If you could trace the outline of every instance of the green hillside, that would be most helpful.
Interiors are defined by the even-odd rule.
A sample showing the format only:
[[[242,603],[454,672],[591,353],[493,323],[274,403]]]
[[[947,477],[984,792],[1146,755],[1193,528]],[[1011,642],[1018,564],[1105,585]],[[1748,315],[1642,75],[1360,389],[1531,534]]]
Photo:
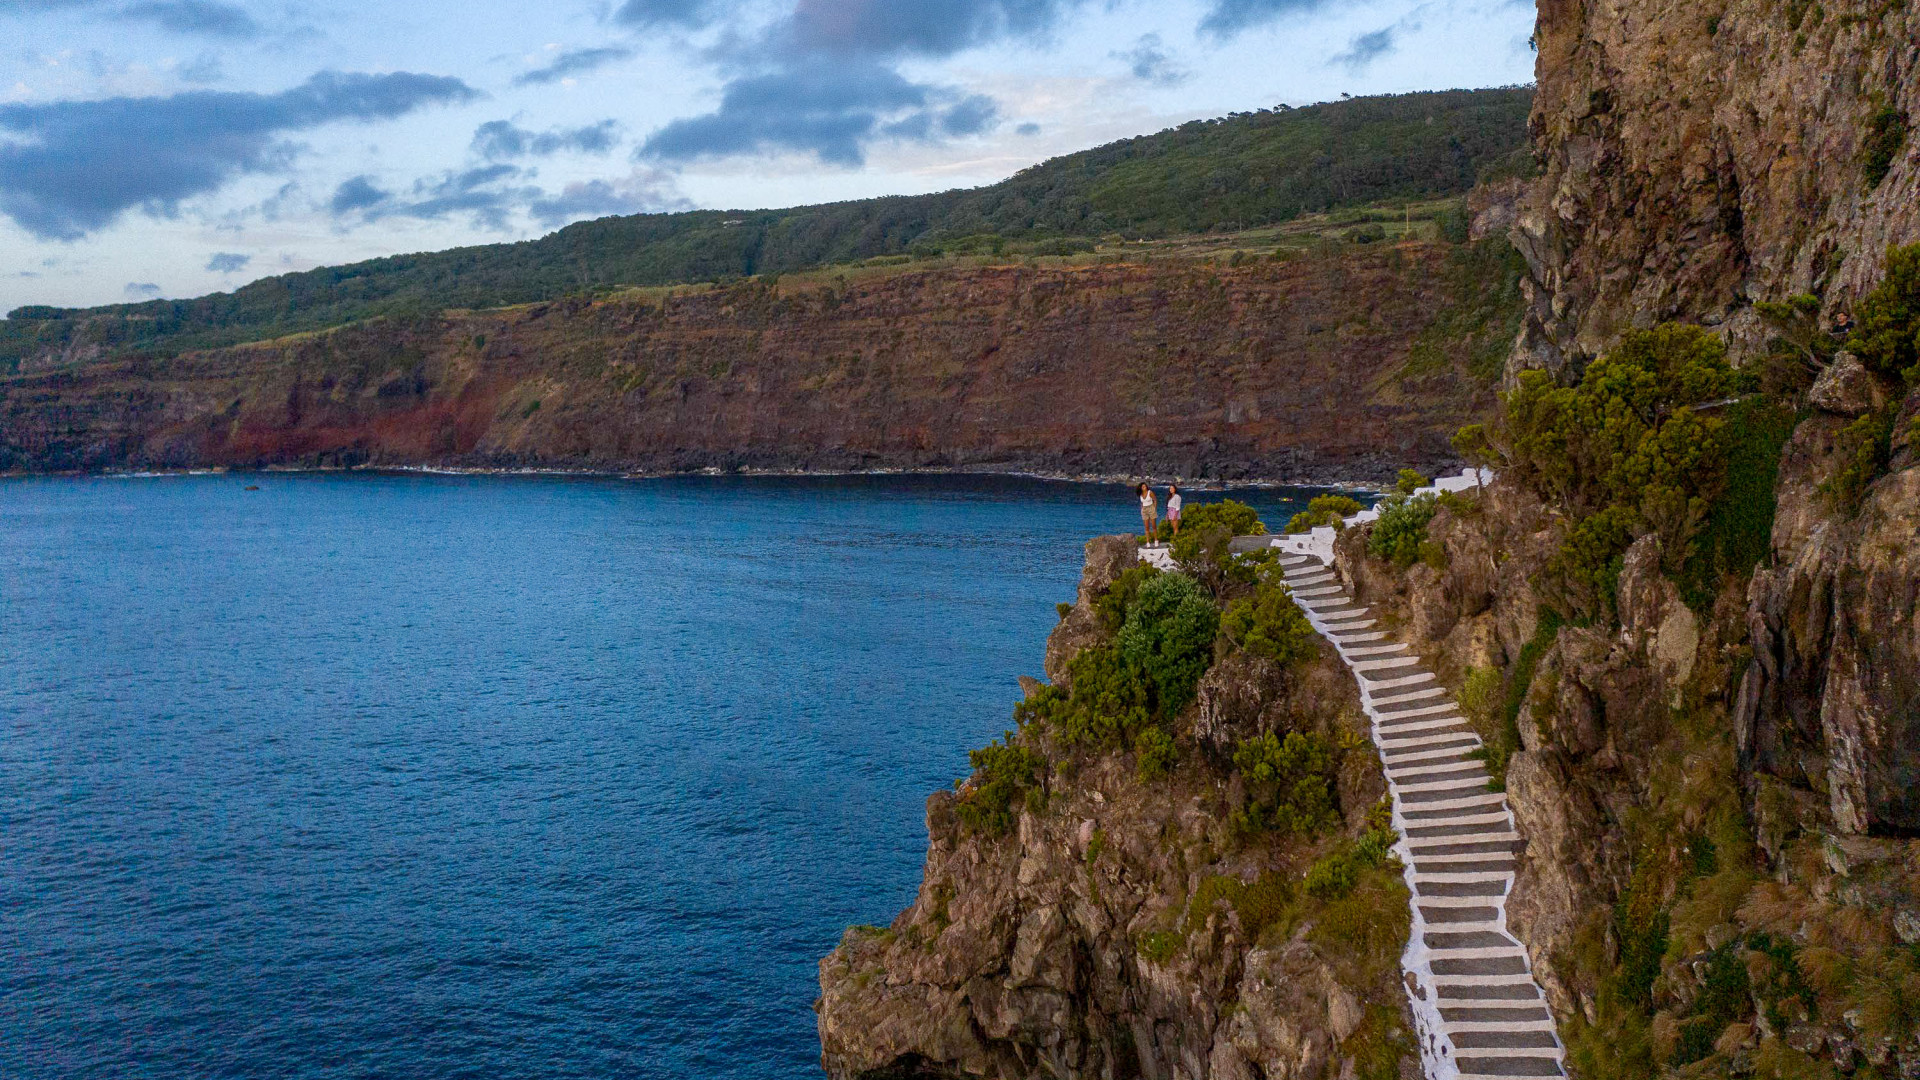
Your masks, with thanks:
[[[926,256],[1007,249],[1059,254],[1084,249],[1097,237],[1158,238],[1177,234],[1244,229],[1347,206],[1461,193],[1489,174],[1525,168],[1529,87],[1360,98],[1312,106],[1231,114],[1053,159],[988,187],[772,210],[701,211],[608,218],[573,225],[536,240],[398,256],[262,279],[229,293],[86,309],[20,308],[0,324],[0,373],[51,349],[81,345],[160,353],[274,337],[391,313],[500,306],[622,286],[721,280],[888,255]]]

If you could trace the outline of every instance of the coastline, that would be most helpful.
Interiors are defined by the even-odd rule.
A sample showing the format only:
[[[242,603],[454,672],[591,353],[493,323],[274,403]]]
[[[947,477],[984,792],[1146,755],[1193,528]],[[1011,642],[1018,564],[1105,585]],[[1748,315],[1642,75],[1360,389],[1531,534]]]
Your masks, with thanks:
[[[704,477],[815,478],[886,476],[971,476],[1016,478],[1061,483],[1128,486],[1144,480],[1155,485],[1174,483],[1195,491],[1298,488],[1378,494],[1385,490],[1378,482],[1347,478],[1286,479],[1258,477],[1228,479],[1177,475],[1091,472],[1069,473],[1030,469],[927,466],[897,466],[860,469],[706,468],[664,471],[581,468],[438,465],[362,464],[354,465],[285,465],[77,470],[0,470],[0,480],[35,478],[149,479],[187,476],[348,473],[646,480]]]

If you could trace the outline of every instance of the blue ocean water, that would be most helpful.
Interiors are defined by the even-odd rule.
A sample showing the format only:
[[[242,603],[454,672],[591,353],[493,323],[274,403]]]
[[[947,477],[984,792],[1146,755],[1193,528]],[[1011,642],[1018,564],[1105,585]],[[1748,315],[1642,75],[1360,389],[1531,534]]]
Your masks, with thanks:
[[[1071,599],[1086,537],[1138,527],[1130,492],[1114,487],[970,477],[619,480],[279,474],[265,476],[0,480],[0,1077],[817,1077],[816,965],[849,923],[887,923],[915,895],[924,848],[923,799],[967,771],[966,752],[1008,727],[1018,673],[1038,674],[1055,601]],[[1237,492],[1282,523],[1307,491]]]

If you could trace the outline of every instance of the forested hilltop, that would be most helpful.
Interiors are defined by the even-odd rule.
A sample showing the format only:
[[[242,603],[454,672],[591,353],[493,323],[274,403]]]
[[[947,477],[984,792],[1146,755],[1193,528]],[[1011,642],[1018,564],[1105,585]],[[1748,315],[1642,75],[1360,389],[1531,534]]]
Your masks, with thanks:
[[[990,187],[771,210],[700,211],[610,218],[576,224],[537,240],[398,256],[262,279],[229,293],[85,309],[19,308],[0,324],[0,372],[129,351],[165,355],[322,329],[378,316],[499,307],[630,286],[719,281],[884,257],[927,258],[965,254],[1062,254],[1090,250],[1096,240],[1153,239],[1188,233],[1230,232],[1290,221],[1302,215],[1380,202],[1462,194],[1480,180],[1529,169],[1526,134],[1530,87],[1360,98],[1299,108],[1282,107],[1200,121],[1047,161]]]

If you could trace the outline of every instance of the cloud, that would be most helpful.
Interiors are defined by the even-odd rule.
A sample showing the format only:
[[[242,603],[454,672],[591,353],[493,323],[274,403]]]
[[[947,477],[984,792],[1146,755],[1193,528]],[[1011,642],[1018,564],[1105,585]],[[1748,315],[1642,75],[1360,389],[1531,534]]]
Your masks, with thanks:
[[[910,81],[888,67],[875,64],[843,65],[816,63],[797,68],[737,79],[727,85],[718,111],[672,122],[649,136],[636,156],[676,162],[770,151],[811,153],[824,163],[854,167],[864,163],[864,145],[878,137],[927,142],[942,136],[974,134],[989,128],[998,116],[993,100],[980,95],[962,96]]]
[[[1273,21],[1284,15],[1299,12],[1309,12],[1319,8],[1325,0],[1213,0],[1212,8],[1199,24],[1200,32],[1216,39],[1230,38],[1251,27]]]
[[[929,142],[981,133],[997,125],[1000,111],[993,98],[903,76],[896,65],[915,59],[938,59],[1003,39],[1044,39],[1065,14],[1088,0],[796,0],[790,13],[760,34],[728,37],[711,52],[733,71],[714,112],[673,121],[649,136],[635,157],[666,162],[769,153],[808,153],[827,165],[862,165],[869,145],[882,140]],[[670,13],[684,23],[707,11],[704,5],[655,0],[630,0],[620,16],[629,22],[644,15],[663,22]]]
[[[392,197],[390,193],[375,187],[369,176],[360,175],[343,182],[336,189],[330,201],[330,208],[335,217],[377,206]]]
[[[594,124],[572,129],[550,129],[542,133],[518,127],[506,120],[487,121],[476,128],[471,145],[474,154],[488,160],[508,160],[529,156],[545,157],[561,151],[595,154],[604,154],[611,150],[617,140],[617,123],[609,118]]]
[[[970,47],[1005,38],[1039,37],[1051,30],[1063,12],[1078,5],[1078,0],[799,0],[783,34],[803,53],[858,54],[888,56],[913,55],[945,57]]]
[[[440,219],[459,214],[468,215],[474,226],[498,231],[507,229],[509,216],[517,209],[545,195],[538,186],[509,184],[527,174],[509,164],[494,164],[449,171],[415,181],[410,192],[404,195],[376,187],[368,176],[357,176],[339,185],[328,204],[335,218],[357,217],[368,222],[388,217]]]
[[[1378,58],[1392,52],[1396,47],[1394,26],[1388,26],[1372,32],[1355,36],[1350,42],[1348,50],[1330,58],[1330,63],[1340,65],[1357,74]]]
[[[636,170],[630,177],[618,181],[598,180],[569,184],[556,195],[535,200],[529,206],[530,215],[546,227],[555,227],[569,222],[615,215],[692,209],[692,204],[674,191],[671,177],[654,170]]]
[[[665,26],[677,26],[689,29],[697,29],[712,23],[714,16],[712,0],[626,0],[613,16],[616,21],[631,26],[646,28]]]
[[[241,8],[214,0],[144,0],[121,9],[117,17],[127,21],[147,22],[173,33],[239,39],[257,38],[262,33],[261,26]]]
[[[519,75],[513,81],[516,86],[550,84],[572,76],[579,75],[617,61],[633,57],[633,50],[623,47],[599,47],[563,51],[545,66]]]
[[[160,286],[155,283],[128,282],[124,287],[124,294],[131,299],[143,300],[157,297],[162,291]]]
[[[245,268],[251,261],[251,256],[237,253],[214,253],[204,267],[208,272],[228,273],[237,272]]]
[[[1035,122],[1028,121],[1020,124],[1014,129],[1016,134],[1022,136],[1035,136],[1041,133],[1041,125]]]
[[[1173,62],[1171,55],[1163,48],[1162,38],[1156,33],[1148,33],[1139,38],[1132,49],[1111,54],[1114,58],[1127,62],[1134,78],[1160,86],[1174,86],[1189,80],[1192,74]]]
[[[172,96],[0,105],[0,130],[18,137],[0,144],[0,211],[41,239],[75,239],[107,225],[135,206],[157,215],[174,213],[183,199],[213,191],[241,174],[267,172],[287,166],[298,150],[276,136],[333,122],[390,119],[427,105],[470,101],[479,95],[459,79],[401,72],[381,75],[321,71],[299,87],[272,94],[195,91]]]
[[[206,85],[220,81],[225,76],[219,56],[209,52],[204,52],[195,59],[178,67],[176,73],[183,82],[195,85]]]

